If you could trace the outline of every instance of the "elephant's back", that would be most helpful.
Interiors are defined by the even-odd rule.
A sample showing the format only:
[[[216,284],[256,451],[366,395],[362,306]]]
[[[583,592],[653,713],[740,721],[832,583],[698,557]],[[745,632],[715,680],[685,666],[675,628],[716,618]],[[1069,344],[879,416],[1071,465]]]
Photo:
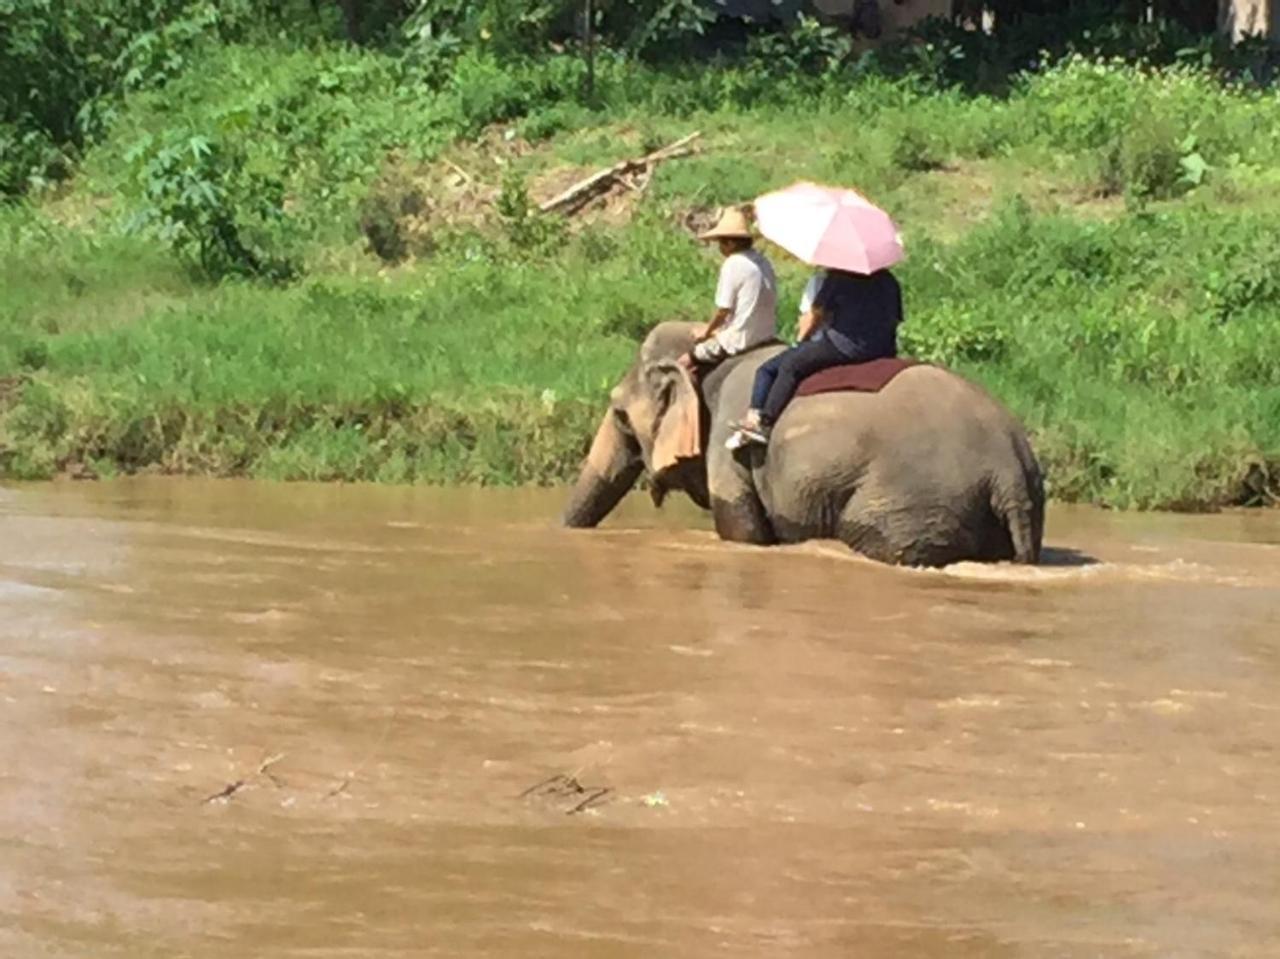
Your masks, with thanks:
[[[982,387],[944,368],[922,365],[904,370],[878,393],[842,392],[821,394],[795,399],[777,425],[774,440],[779,452],[797,451],[809,455],[839,456],[848,451],[856,458],[922,444],[929,449],[986,448],[994,437],[1005,439],[1022,434],[1022,427],[1009,411]],[[831,442],[837,435],[847,442]]]
[[[928,365],[906,369],[879,393],[830,393],[795,399],[777,425],[757,481],[772,515],[792,518],[799,538],[811,535],[840,535],[839,524],[852,500],[862,509],[904,516],[931,514],[965,524],[978,515],[987,520],[994,489],[1026,483],[1038,470],[1023,428],[1012,414],[985,389],[948,370]]]

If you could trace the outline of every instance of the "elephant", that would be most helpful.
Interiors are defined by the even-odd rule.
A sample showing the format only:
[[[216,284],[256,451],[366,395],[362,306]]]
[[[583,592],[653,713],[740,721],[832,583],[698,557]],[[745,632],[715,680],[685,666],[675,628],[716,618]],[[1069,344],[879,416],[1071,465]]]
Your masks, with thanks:
[[[764,546],[816,539],[840,540],[864,557],[895,565],[939,567],[966,560],[1038,564],[1042,545],[1045,501],[1043,475],[1023,426],[983,388],[941,367],[921,364],[904,369],[877,393],[823,393],[794,399],[775,425],[769,444],[731,452],[725,445],[734,421],[746,411],[756,369],[784,347],[775,343],[730,358],[701,378],[700,389],[678,360],[695,344],[699,326],[675,321],[657,324],[645,337],[634,362],[615,388],[564,511],[563,524],[571,528],[596,527],[645,473],[656,507],[673,491],[681,491],[713,516],[715,531],[726,541]],[[682,432],[701,440],[681,456]]]

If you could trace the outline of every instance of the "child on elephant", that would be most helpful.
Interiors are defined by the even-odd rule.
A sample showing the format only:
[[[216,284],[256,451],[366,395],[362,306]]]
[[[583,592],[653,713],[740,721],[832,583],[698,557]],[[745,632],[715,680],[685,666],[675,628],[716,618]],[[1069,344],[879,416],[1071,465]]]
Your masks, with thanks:
[[[757,370],[749,409],[745,418],[737,424],[727,444],[732,450],[749,443],[767,444],[773,427],[805,378],[831,367],[897,356],[897,329],[903,320],[902,292],[897,280],[888,269],[865,275],[830,269],[808,312],[802,310],[798,344],[766,362]]]
[[[724,259],[716,291],[716,313],[690,352],[679,359],[691,373],[717,365],[726,359],[777,338],[777,282],[773,266],[765,256],[754,248],[754,241],[747,217],[738,209],[729,209],[724,212],[717,226],[699,236],[703,241],[717,241]]]

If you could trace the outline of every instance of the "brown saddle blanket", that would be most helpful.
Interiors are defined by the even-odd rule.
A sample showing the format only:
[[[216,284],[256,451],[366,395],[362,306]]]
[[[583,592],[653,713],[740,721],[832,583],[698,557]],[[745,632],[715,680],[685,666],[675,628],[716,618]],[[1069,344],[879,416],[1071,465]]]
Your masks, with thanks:
[[[860,363],[835,366],[812,375],[801,382],[796,395],[801,397],[824,393],[849,391],[862,392],[879,392],[904,370],[921,364],[917,361],[905,358],[883,358]]]

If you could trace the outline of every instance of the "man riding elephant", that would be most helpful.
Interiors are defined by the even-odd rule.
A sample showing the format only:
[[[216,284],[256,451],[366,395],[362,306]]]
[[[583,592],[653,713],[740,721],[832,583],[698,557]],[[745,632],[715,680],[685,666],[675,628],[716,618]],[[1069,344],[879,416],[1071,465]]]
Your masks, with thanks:
[[[647,335],[631,368],[615,388],[563,517],[567,526],[588,528],[601,522],[644,473],[656,505],[671,491],[680,490],[713,515],[716,531],[726,540],[763,545],[836,538],[872,559],[908,565],[937,566],[964,560],[1038,562],[1043,537],[1044,497],[1042,474],[1022,426],[989,393],[947,370],[892,359],[888,348],[871,351],[884,360],[828,370],[838,375],[810,391],[801,383],[798,397],[784,407],[752,402],[753,386],[774,381],[785,346],[766,346],[725,355],[695,386],[689,361],[703,331],[692,323],[661,323]],[[813,265],[862,276],[823,282],[817,305],[845,338],[868,334],[858,323],[870,315],[888,331],[902,318],[896,285],[884,271],[902,256],[901,240],[888,216],[855,193],[800,184],[755,202],[762,233]],[[765,444],[740,448],[738,417],[762,404],[778,416]],[[788,400],[801,376],[839,360],[835,346],[816,363],[801,362],[785,385]]]
[[[724,211],[717,225],[699,236],[702,241],[717,243],[723,259],[715,295],[716,313],[691,350],[679,360],[691,373],[708,370],[724,360],[774,340],[777,334],[777,279],[772,263],[755,247],[750,225],[743,211],[731,208]]]
[[[689,323],[661,323],[645,338],[634,363],[614,389],[563,517],[569,527],[593,527],[604,519],[644,473],[656,504],[672,491],[681,491],[712,513],[716,530],[725,540],[763,545],[835,538],[874,560],[905,565],[940,566],[964,560],[1038,562],[1043,535],[1044,493],[1040,469],[1022,426],[985,390],[946,370],[928,365],[907,366],[877,392],[832,392],[800,397],[791,403],[774,428],[769,444],[735,452],[725,448],[736,418],[747,405],[757,369],[784,348],[767,346],[724,361],[700,383],[706,415],[700,415],[699,392],[678,359],[692,348],[699,328]],[[689,445],[683,435],[691,426],[696,432]]]

